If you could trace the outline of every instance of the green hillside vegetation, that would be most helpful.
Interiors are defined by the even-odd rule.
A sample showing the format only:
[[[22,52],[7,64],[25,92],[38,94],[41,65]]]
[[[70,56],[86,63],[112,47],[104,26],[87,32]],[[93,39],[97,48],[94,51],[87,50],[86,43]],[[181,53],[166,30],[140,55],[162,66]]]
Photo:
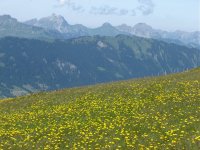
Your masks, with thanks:
[[[190,149],[194,150],[200,149],[200,69],[199,68],[187,72],[154,78],[150,78],[124,81],[87,87],[69,89],[46,93],[41,93],[10,99],[5,99],[0,101],[0,149]]]
[[[54,90],[106,82],[124,80],[166,74],[177,72],[181,72],[184,70],[194,68],[200,65],[200,50],[163,42],[151,39],[147,39],[134,36],[119,35],[115,37],[102,37],[98,36],[88,37],[83,37],[71,39],[65,41],[57,40],[49,42],[45,41],[29,39],[14,38],[12,37],[0,38],[0,98],[25,95],[24,94],[47,90]]]

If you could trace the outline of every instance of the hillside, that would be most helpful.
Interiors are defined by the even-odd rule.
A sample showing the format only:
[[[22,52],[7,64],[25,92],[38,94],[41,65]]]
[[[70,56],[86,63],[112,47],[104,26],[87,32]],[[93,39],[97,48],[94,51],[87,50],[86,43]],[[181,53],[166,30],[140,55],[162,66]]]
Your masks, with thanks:
[[[40,93],[22,97],[18,97],[14,99],[5,99],[0,102],[0,149],[181,149],[187,149],[198,150],[200,147],[200,69],[199,68],[187,72],[154,78],[139,79],[100,85],[69,89],[47,93]]]
[[[119,35],[115,37],[102,37],[98,36],[77,38],[64,41],[60,40],[55,40],[50,42],[38,40],[24,39],[9,37],[0,39],[0,97],[7,97],[23,95],[28,93],[46,90],[52,90],[64,88],[114,81],[149,76],[154,76],[176,72],[178,72],[200,66],[200,51],[197,49],[167,43],[155,40],[136,37],[132,36]]]

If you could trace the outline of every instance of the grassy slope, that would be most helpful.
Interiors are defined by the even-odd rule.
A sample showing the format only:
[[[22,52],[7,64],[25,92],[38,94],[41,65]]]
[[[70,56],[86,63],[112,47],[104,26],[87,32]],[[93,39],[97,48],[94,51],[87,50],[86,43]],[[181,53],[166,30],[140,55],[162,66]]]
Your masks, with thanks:
[[[119,82],[86,87],[62,90],[49,93],[41,93],[23,97],[19,97],[14,99],[8,99],[0,101],[0,149],[23,149],[81,149],[85,148],[98,149],[168,149],[200,149],[200,69],[195,69],[188,72],[162,77],[133,80]]]

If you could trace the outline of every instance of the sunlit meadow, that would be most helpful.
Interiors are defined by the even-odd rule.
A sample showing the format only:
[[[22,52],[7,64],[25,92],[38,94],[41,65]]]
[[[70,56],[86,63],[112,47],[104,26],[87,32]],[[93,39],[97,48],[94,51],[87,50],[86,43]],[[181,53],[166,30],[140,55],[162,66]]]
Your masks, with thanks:
[[[20,97],[12,99],[5,99],[0,101],[0,149],[84,149],[142,149],[190,149],[194,150],[200,149],[200,70],[196,69],[189,72],[161,77],[126,81],[80,88],[68,89],[54,92],[34,94],[29,96]]]

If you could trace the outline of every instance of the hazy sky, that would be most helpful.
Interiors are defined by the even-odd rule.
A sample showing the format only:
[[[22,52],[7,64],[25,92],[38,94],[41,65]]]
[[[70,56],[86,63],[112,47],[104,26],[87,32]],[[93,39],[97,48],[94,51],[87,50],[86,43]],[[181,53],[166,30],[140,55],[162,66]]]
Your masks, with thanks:
[[[65,17],[69,24],[75,24],[77,23],[85,25],[89,27],[96,27],[100,25],[105,22],[109,22],[114,25],[118,25],[124,23],[132,26],[139,22],[144,22],[158,29],[162,29],[171,31],[178,30],[192,31],[196,30],[200,30],[200,0],[0,0],[0,15],[9,14],[14,17],[21,21],[24,21],[33,18],[39,18],[50,15],[53,13],[59,14]]]

